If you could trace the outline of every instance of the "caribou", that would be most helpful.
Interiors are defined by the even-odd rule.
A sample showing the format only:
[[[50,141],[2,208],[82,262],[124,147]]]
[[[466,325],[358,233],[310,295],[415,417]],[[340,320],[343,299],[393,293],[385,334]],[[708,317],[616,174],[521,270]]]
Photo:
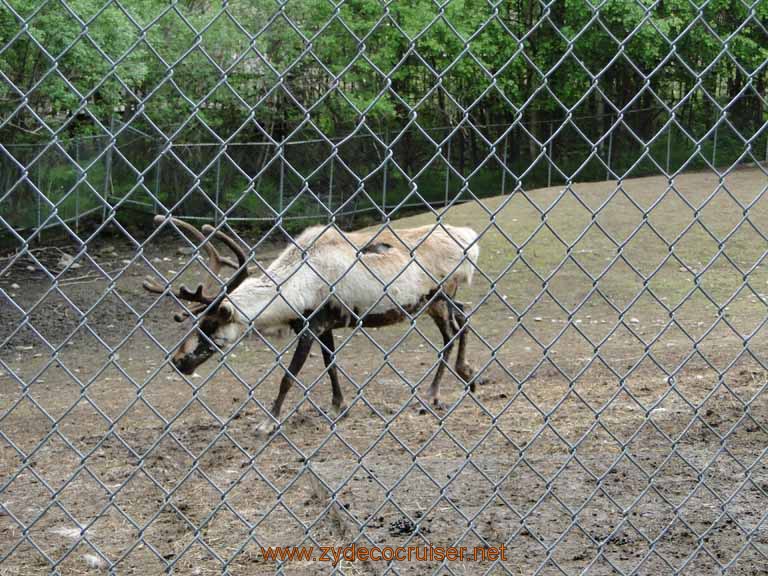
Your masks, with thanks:
[[[334,416],[341,417],[348,410],[338,378],[333,330],[344,328],[388,326],[406,320],[413,321],[424,312],[435,322],[443,340],[441,358],[428,391],[428,403],[435,408],[441,408],[439,393],[440,384],[455,341],[458,345],[455,372],[473,392],[481,379],[466,358],[468,325],[465,304],[455,299],[459,288],[470,284],[479,255],[476,232],[470,228],[443,225],[394,230],[343,232],[334,227],[315,226],[306,229],[283,249],[277,258],[259,274],[249,275],[248,256],[240,243],[217,228],[205,224],[201,230],[179,219],[157,215],[154,220],[157,227],[169,220],[197,240],[208,257],[208,266],[219,281],[201,283],[193,290],[183,285],[174,292],[176,298],[191,304],[174,317],[179,323],[193,315],[197,325],[172,354],[171,363],[182,373],[188,375],[217,352],[224,353],[250,326],[260,333],[289,329],[297,334],[297,345],[267,419],[256,428],[257,433],[268,434],[277,429],[284,400],[308,357],[314,342],[318,341],[331,385]],[[148,277],[142,286],[152,293],[165,294],[167,288]],[[215,237],[236,256],[236,262],[220,254],[212,242]],[[236,270],[227,281],[221,281],[224,266]]]

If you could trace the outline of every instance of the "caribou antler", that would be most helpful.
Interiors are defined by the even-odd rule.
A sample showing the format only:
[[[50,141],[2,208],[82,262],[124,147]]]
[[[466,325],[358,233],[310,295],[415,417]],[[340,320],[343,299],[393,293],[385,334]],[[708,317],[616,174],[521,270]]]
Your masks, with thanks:
[[[218,229],[207,224],[202,227],[202,231],[207,234],[212,234],[226,244],[235,254],[239,264],[233,267],[239,269],[234,276],[227,283],[226,291],[229,292],[233,290],[243,282],[248,276],[248,272],[246,264],[248,259],[246,254],[238,242]]]
[[[229,236],[225,234],[220,230],[206,223],[202,228],[202,232],[206,234],[212,234],[224,242],[235,254],[238,260],[238,266],[233,266],[236,268],[244,265],[247,261],[247,256],[239,243]]]
[[[190,224],[177,218],[171,217],[170,219],[176,226],[192,235],[202,246],[209,258],[211,270],[219,276],[223,264],[236,270],[240,266],[230,259],[221,255],[214,246],[202,232]],[[159,226],[165,222],[166,218],[161,215],[156,215],[154,219],[154,225]],[[206,230],[204,225],[203,230]]]
[[[229,292],[235,288],[249,275],[246,267],[247,257],[244,251],[234,239],[208,225],[202,227],[205,233],[214,235],[225,243],[236,255],[238,262],[236,263],[227,257],[222,257],[205,234],[190,224],[176,218],[170,217],[169,219],[179,228],[187,232],[200,242],[209,259],[209,267],[214,274],[219,276],[223,264],[239,271],[228,281],[225,287],[225,292]],[[198,314],[207,308],[219,298],[218,287],[215,294],[208,294],[206,288],[202,282],[194,291],[182,285],[175,294],[178,299],[197,303],[187,310],[175,314],[174,319],[178,322],[184,321],[187,317]],[[165,288],[148,276],[143,283],[143,287],[150,292],[160,294],[165,294]],[[159,226],[166,222],[166,217],[157,214],[154,219],[154,225]]]
[[[178,322],[182,322],[187,318],[191,316],[196,315],[205,310],[209,305],[209,303],[198,302],[182,312],[178,312],[174,314],[174,320]],[[148,276],[143,282],[143,287],[148,291],[154,293],[161,294],[165,294],[165,289]],[[182,292],[189,295],[190,291],[183,286],[182,287],[177,295],[178,298],[183,299],[187,299],[182,296]]]

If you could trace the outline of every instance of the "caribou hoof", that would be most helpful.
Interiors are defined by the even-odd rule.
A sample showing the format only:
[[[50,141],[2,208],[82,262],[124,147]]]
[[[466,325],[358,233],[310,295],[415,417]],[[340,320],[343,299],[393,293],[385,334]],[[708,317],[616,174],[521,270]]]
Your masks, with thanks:
[[[256,426],[254,430],[255,436],[259,439],[266,439],[272,436],[279,426],[271,419],[264,419],[260,424]]]
[[[469,385],[470,391],[474,393],[478,387],[485,386],[491,382],[487,377],[481,376],[477,376]]]
[[[427,403],[430,408],[428,409],[424,406],[419,406],[419,415],[425,415],[431,412],[444,412],[448,409],[448,405],[437,398],[432,398]]]
[[[484,386],[489,383],[489,379],[484,376],[478,375],[472,370],[460,370],[459,375],[464,382],[468,383],[468,387],[470,391],[474,393],[478,387]]]
[[[334,405],[329,414],[334,420],[340,420],[345,418],[349,416],[348,408],[349,408],[346,402],[345,402],[338,406]]]

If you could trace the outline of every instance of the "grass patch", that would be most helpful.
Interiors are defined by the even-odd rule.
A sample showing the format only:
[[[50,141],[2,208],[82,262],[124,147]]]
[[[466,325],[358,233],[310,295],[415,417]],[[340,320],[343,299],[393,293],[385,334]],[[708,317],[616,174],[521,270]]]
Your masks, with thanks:
[[[575,184],[571,190],[558,186],[470,202],[441,212],[444,223],[471,227],[482,234],[479,270],[469,298],[479,307],[472,322],[476,329],[498,352],[511,345],[530,352],[530,362],[559,352],[577,365],[580,355],[591,356],[598,345],[605,358],[625,358],[624,370],[645,358],[646,350],[662,359],[670,351],[694,350],[715,359],[726,344],[731,346],[758,329],[756,338],[765,339],[764,319],[768,286],[767,244],[763,236],[768,218],[768,199],[760,198],[766,184],[766,175],[759,169],[741,169],[721,181],[711,173],[682,174],[671,185],[665,177],[648,177],[624,181]],[[436,223],[436,217],[430,213],[397,220],[395,228]],[[737,200],[745,205],[759,198],[746,215]]]

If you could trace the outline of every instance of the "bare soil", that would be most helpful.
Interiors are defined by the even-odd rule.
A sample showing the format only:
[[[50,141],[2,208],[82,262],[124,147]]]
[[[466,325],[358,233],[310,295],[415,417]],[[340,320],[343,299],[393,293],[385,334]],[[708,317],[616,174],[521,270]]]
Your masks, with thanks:
[[[768,406],[766,402],[768,201],[761,196],[768,180],[762,170],[745,168],[720,181],[709,173],[681,175],[670,192],[665,179],[651,178],[615,183],[576,185],[581,201],[594,208],[605,203],[594,220],[574,197],[555,188],[458,206],[445,219],[482,231],[480,270],[472,287],[460,296],[473,307],[471,357],[491,382],[471,393],[450,373],[442,387],[448,410],[423,414],[421,401],[436,366],[440,337],[428,318],[409,326],[337,334],[338,360],[349,413],[337,422],[330,415],[330,388],[317,347],[290,396],[280,431],[267,442],[254,435],[292,352],[292,339],[248,337],[221,362],[213,358],[188,379],[167,365],[167,356],[191,326],[171,321],[179,304],[144,292],[140,282],[153,266],[167,277],[182,270],[188,283],[203,276],[180,238],[166,235],[141,247],[116,235],[95,238],[69,271],[59,273],[62,253],[78,254],[70,245],[37,246],[30,257],[11,259],[0,285],[0,575],[108,573],[163,574],[273,574],[279,567],[261,555],[260,546],[347,546],[501,546],[508,550],[504,568],[489,562],[400,562],[393,565],[402,574],[615,574],[763,574],[768,572]],[[316,561],[286,562],[284,574],[330,574],[332,565]],[[342,563],[344,574],[385,573],[387,563]],[[396,222],[398,228],[436,220],[432,214]],[[259,252],[262,264],[276,254],[273,246]],[[738,203],[753,201],[747,221]]]

